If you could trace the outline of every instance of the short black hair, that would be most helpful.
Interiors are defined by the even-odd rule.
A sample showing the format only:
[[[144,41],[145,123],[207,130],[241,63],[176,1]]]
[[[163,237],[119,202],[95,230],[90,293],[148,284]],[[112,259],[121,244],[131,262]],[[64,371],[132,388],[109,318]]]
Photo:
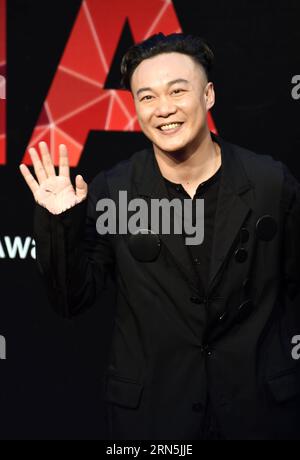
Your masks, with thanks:
[[[212,69],[214,59],[214,55],[209,45],[200,37],[195,35],[179,33],[174,33],[169,35],[165,35],[162,33],[157,33],[144,41],[130,47],[123,57],[121,64],[121,73],[122,77],[121,82],[121,87],[130,90],[131,88],[131,78],[134,71],[139,64],[144,60],[163,53],[177,52],[191,56],[194,60],[202,66],[208,79],[210,79],[210,73]]]

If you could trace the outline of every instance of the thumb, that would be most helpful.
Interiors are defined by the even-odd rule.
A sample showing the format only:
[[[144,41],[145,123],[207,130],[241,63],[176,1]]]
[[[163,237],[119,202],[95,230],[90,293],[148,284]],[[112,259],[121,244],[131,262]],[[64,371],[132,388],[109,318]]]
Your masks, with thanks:
[[[86,198],[88,189],[87,183],[86,183],[81,175],[77,175],[75,179],[76,191],[76,195],[80,200],[84,200],[82,199]]]

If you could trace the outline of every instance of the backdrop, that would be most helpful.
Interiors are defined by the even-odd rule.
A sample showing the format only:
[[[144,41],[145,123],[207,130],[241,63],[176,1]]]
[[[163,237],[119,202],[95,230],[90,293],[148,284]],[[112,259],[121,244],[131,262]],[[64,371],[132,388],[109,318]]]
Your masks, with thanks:
[[[51,309],[35,264],[35,249],[32,233],[33,200],[18,170],[20,161],[30,164],[26,149],[41,140],[49,142],[54,153],[59,142],[67,143],[71,152],[72,174],[80,173],[89,181],[101,170],[108,168],[147,145],[147,141],[139,131],[130,94],[119,89],[119,70],[120,58],[130,44],[160,31],[166,33],[182,31],[201,34],[215,50],[216,62],[213,78],[216,92],[216,104],[210,115],[209,126],[227,140],[283,161],[300,181],[300,135],[299,131],[300,99],[300,35],[299,31],[300,5],[298,1],[280,0],[199,1],[139,0],[50,0],[0,0],[0,208],[1,212],[0,245],[1,306],[0,313],[0,439],[105,439],[102,382],[112,332],[114,309],[114,290],[112,285],[88,312],[72,321],[60,319]]]

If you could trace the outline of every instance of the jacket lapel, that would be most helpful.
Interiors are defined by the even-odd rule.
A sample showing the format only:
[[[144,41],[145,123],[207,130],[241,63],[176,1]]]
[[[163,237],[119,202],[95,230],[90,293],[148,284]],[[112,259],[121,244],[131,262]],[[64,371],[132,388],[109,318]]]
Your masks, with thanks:
[[[239,157],[230,145],[215,135],[212,135],[213,139],[220,144],[222,155],[222,172],[216,210],[214,230],[211,253],[210,277],[209,290],[211,290],[214,281],[219,273],[220,269],[230,250],[246,218],[250,212],[253,204],[252,185],[249,180],[243,167]]]

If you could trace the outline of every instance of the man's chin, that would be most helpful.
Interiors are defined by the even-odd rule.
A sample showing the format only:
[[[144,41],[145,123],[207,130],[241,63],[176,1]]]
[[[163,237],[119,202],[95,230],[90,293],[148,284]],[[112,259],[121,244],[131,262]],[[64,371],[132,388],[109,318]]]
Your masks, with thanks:
[[[183,143],[176,143],[172,144],[168,143],[154,143],[154,146],[155,144],[157,150],[161,151],[163,153],[170,154],[174,154],[182,152],[185,148],[187,146]]]

